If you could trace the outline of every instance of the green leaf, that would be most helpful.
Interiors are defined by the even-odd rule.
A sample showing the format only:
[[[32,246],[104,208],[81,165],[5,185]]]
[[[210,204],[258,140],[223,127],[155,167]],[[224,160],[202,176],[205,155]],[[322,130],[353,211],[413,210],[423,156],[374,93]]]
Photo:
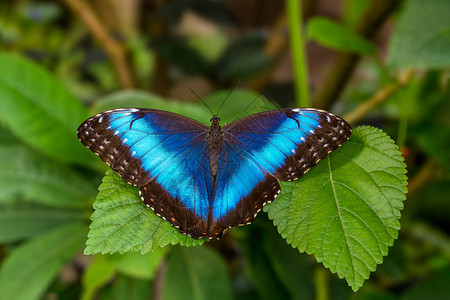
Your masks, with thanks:
[[[153,285],[151,281],[147,280],[141,280],[124,276],[119,275],[110,289],[100,290],[98,300],[133,300],[152,299],[152,289]]]
[[[450,225],[450,202],[448,197],[450,194],[450,179],[445,180],[435,180],[425,185],[415,194],[408,198],[409,205],[408,206],[407,216],[413,220],[421,220],[426,221],[431,220],[435,224],[440,224],[440,226],[445,227]]]
[[[88,164],[92,164],[94,156],[87,151],[77,139],[76,132],[78,125],[87,118],[86,111],[82,104],[70,94],[66,90],[59,82],[43,69],[31,62],[21,57],[7,54],[0,54],[0,103],[0,118],[18,138],[46,155],[61,161]]]
[[[50,160],[19,144],[10,146],[0,146],[0,189],[0,202],[11,201],[18,199],[24,199],[56,207],[86,207],[95,194],[95,189],[92,184],[77,173],[68,168],[58,164]]]
[[[215,92],[207,96],[204,100],[215,114],[222,105],[219,114],[222,123],[229,123],[252,114],[279,108],[279,105],[262,95],[250,90],[235,88],[230,94],[230,90],[223,90]],[[226,103],[222,106],[225,100],[226,98]]]
[[[344,52],[360,54],[373,55],[376,53],[376,49],[372,43],[336,22],[324,17],[314,17],[309,20],[307,30],[307,37],[327,47]]]
[[[15,136],[0,123],[0,145],[4,146],[6,145],[10,145],[19,144],[20,142]],[[1,119],[0,121],[1,123]]]
[[[40,299],[43,293],[60,270],[77,252],[81,250],[86,237],[87,229],[86,224],[77,222],[65,225],[39,236],[15,249],[5,260],[0,271],[0,295],[5,299],[25,300]]]
[[[449,127],[445,126],[446,127],[440,127],[435,121],[435,124],[432,124],[428,127],[423,127],[417,130],[415,133],[418,144],[424,152],[432,157],[437,160],[440,164],[450,170],[450,151],[447,150],[450,149],[450,132]]]
[[[163,247],[165,248],[158,247],[144,254],[136,252],[129,252],[122,254],[113,254],[109,259],[111,262],[120,273],[132,277],[142,279],[153,279],[154,276],[157,269],[164,257],[168,248],[169,247]]]
[[[430,98],[420,98],[420,105],[421,113],[424,118],[423,122],[419,125],[411,128],[411,135],[415,136],[417,143],[426,154],[433,158],[446,168],[450,170],[450,151],[447,150],[450,148],[450,101],[448,101],[450,94],[450,89],[447,92],[440,95],[440,102],[433,106],[429,114],[424,114],[424,106],[423,101],[427,101],[429,103],[434,99]],[[408,99],[408,106],[410,101]]]
[[[187,32],[188,38],[188,43],[192,48],[197,50],[200,54],[210,62],[213,62],[217,60],[223,52],[228,42],[228,36],[221,30],[217,27],[213,27],[208,34],[196,32]]]
[[[262,247],[269,259],[272,267],[280,281],[290,293],[290,299],[306,300],[307,299],[314,299],[313,291],[314,289],[312,276],[310,276],[313,271],[314,266],[314,262],[309,259],[306,254],[299,255],[298,251],[287,245],[277,232],[271,223],[271,228],[266,229],[263,236],[261,236]]]
[[[252,225],[247,228],[248,236],[241,240],[244,252],[247,258],[247,272],[255,288],[258,292],[260,299],[298,299],[300,300],[313,299],[313,292],[312,275],[314,262],[309,259],[306,255],[300,255],[297,250],[289,246],[281,237],[271,222],[264,215],[260,215]]]
[[[410,0],[405,3],[405,8],[398,22],[389,46],[388,57],[387,62],[394,67],[401,68],[409,67],[420,68],[434,68],[441,69],[450,67],[450,57],[447,52],[450,47],[450,2],[446,0],[435,0],[431,1],[415,0]]]
[[[119,91],[111,94],[97,100],[94,105],[91,111],[93,115],[107,110],[119,108],[128,108],[132,107],[139,108],[147,108],[164,110],[179,113],[202,122],[209,122],[211,115],[207,108],[201,103],[185,103],[169,99],[165,99],[149,92],[139,91]],[[192,92],[186,89],[187,94]]]
[[[21,202],[11,205],[0,204],[0,242],[11,242],[35,236],[40,233],[56,227],[62,226],[64,224],[87,219],[88,214],[85,210],[71,209],[66,209],[54,208],[28,203]]]
[[[82,299],[93,299],[93,295],[102,287],[106,285],[117,273],[128,275],[136,281],[141,281],[135,279],[151,279],[153,278],[158,267],[166,252],[167,248],[155,248],[154,250],[144,254],[134,252],[130,252],[122,254],[106,255],[96,255],[94,262],[88,267],[87,271],[83,273],[83,292]],[[148,292],[149,288],[145,288],[144,291]],[[150,285],[149,281],[147,284]]]
[[[290,294],[286,289],[281,280],[278,276],[267,254],[262,247],[262,234],[258,231],[254,229],[252,224],[248,230],[250,231],[250,235],[246,238],[242,240],[244,253],[247,258],[246,268],[246,272],[254,287],[258,294],[258,298],[265,300],[276,299],[289,299]],[[255,226],[258,221],[258,217]]]
[[[267,54],[264,53],[265,40],[259,36],[253,35],[246,36],[232,43],[225,51],[221,57],[216,67],[218,74],[219,80],[224,81],[228,81],[245,80],[251,78],[265,70],[271,65],[271,61]]]
[[[282,184],[281,196],[265,209],[283,237],[293,246],[304,252],[315,255],[316,259],[332,271],[345,278],[350,286],[356,291],[382,261],[383,256],[387,256],[388,248],[398,236],[400,212],[405,198],[407,179],[405,165],[398,148],[390,138],[380,130],[372,127],[363,126],[355,129],[349,141],[324,159],[300,180]]]
[[[355,300],[397,300],[400,298],[394,294],[384,291],[379,287],[372,284],[368,282],[368,284],[366,284],[357,292],[359,293],[354,293],[349,297],[346,299]]]
[[[81,299],[84,300],[94,299],[95,292],[100,288],[108,283],[112,279],[116,272],[116,270],[114,266],[109,260],[106,256],[101,255],[97,255],[95,259],[89,266],[83,274],[82,280],[83,290],[82,294]]]
[[[343,13],[342,13],[345,24],[350,28],[354,28],[358,23],[361,19],[366,11],[369,7],[369,4],[372,2],[369,0],[346,0],[344,4],[344,8]]]
[[[166,272],[163,280],[162,295],[162,299],[166,300],[185,299],[201,300],[212,299],[219,300],[232,298],[230,283],[226,266],[224,261],[217,253],[206,247],[185,248],[175,247],[169,259]]]
[[[432,276],[413,286],[406,291],[401,298],[403,300],[420,300],[422,299],[433,300],[450,299],[450,291],[448,287],[450,280],[450,270],[448,269]]]
[[[188,43],[187,40],[179,37],[170,37],[153,41],[153,47],[158,54],[168,62],[175,66],[185,73],[190,74],[207,75],[210,70],[210,65],[206,57],[205,57]]]
[[[158,216],[144,205],[138,193],[138,187],[127,184],[118,174],[111,170],[109,170],[103,179],[103,183],[99,186],[99,193],[94,203],[95,211],[91,217],[92,222],[85,251],[85,254],[125,252],[130,251],[138,251],[145,253],[155,248],[164,246],[170,244],[179,244],[187,246],[198,245],[203,243],[204,239],[197,240],[182,234],[167,221]]]

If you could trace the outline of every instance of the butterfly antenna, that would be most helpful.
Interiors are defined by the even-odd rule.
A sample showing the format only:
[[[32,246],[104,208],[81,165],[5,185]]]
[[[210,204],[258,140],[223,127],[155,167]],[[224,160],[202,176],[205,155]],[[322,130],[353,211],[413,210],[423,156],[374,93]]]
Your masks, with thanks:
[[[203,103],[208,109],[212,114],[214,116],[215,116],[213,112],[209,106],[196,94],[194,90],[193,90],[189,87],[187,88]]]
[[[266,91],[261,91],[261,93],[265,98],[267,100],[273,105],[274,105],[275,108],[280,108],[280,104],[278,104],[278,102],[273,99]]]
[[[228,94],[223,102],[219,108],[216,115],[218,115],[221,109],[231,94],[233,90],[234,90],[237,85],[237,84],[241,83],[238,81],[234,83]]]

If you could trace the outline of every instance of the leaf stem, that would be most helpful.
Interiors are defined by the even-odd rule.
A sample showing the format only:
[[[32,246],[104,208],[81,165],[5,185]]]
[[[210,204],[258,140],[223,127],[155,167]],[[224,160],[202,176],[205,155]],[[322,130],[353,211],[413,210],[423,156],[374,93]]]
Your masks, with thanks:
[[[310,107],[309,87],[308,72],[304,39],[302,31],[302,17],[301,0],[286,0],[287,18],[288,16],[289,37],[290,47],[293,65],[294,75],[294,84],[296,96],[296,105],[300,107]]]
[[[329,294],[328,273],[328,271],[321,266],[319,265],[315,268],[314,273],[314,284],[315,290],[316,300],[326,300],[330,299]]]

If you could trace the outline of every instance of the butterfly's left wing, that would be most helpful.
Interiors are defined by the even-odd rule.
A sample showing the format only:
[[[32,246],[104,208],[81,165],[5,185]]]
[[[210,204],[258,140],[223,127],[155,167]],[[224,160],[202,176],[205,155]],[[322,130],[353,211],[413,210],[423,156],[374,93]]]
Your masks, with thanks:
[[[140,193],[144,203],[182,232],[198,238],[204,235],[207,230],[209,207],[213,186],[209,160],[209,148],[206,142],[206,138],[209,128],[203,124],[189,118],[170,112],[148,109],[116,109],[99,114],[87,120],[79,126],[78,135],[80,141],[111,166],[113,170],[117,171],[126,182],[140,187]]]
[[[234,226],[251,222],[263,205],[275,199],[280,189],[278,180],[289,181],[298,179],[321,159],[348,140],[351,134],[351,128],[342,118],[321,110],[297,109],[283,109],[265,112],[248,116],[223,127],[225,140],[220,161],[214,196],[214,216],[217,227],[222,228],[228,224]]]

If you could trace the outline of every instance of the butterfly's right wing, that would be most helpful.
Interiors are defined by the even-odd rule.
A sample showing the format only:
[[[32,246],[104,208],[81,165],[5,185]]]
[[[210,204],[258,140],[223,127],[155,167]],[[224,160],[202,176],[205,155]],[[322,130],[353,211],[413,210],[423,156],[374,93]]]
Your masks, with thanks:
[[[208,127],[196,121],[180,115],[164,111],[145,109],[118,109],[99,114],[85,121],[78,129],[78,136],[81,142],[98,155],[122,176],[124,180],[131,184],[140,186],[140,194],[145,204],[149,206],[159,215],[163,217],[184,233],[195,235],[207,226],[209,203],[212,191],[212,179],[209,164],[209,149],[206,142]]]
[[[280,191],[280,186],[278,180],[287,181],[298,179],[321,159],[345,142],[350,137],[351,128],[343,119],[325,111],[310,109],[280,109],[251,115],[224,126],[224,143],[219,164],[216,187],[214,192],[213,227],[215,233],[220,234],[229,227],[252,222],[257,214],[265,204],[274,200]]]
[[[350,137],[352,130],[347,122],[334,114],[322,110],[307,108],[287,108],[254,114],[224,126],[224,130],[228,136],[238,144],[268,172],[280,180],[285,181],[295,180],[299,178],[328,154],[347,141]]]

